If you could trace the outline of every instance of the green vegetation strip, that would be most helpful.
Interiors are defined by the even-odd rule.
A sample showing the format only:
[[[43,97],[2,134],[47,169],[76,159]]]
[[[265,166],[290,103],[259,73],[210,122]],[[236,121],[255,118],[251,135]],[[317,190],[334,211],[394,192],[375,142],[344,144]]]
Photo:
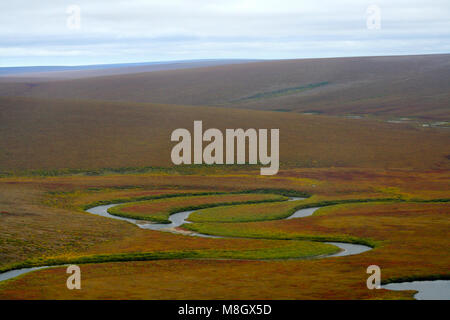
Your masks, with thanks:
[[[448,274],[443,274],[421,275],[414,275],[399,277],[394,277],[382,280],[380,284],[385,285],[391,283],[411,282],[416,281],[424,281],[445,280],[450,280],[450,274],[446,273]]]
[[[348,235],[313,235],[281,232],[270,230],[256,230],[245,224],[219,223],[194,223],[190,224],[184,224],[182,228],[203,234],[234,238],[241,238],[281,240],[298,240],[318,242],[338,242],[360,244],[374,248],[379,246],[382,242],[369,239],[360,238]]]
[[[26,268],[45,266],[53,266],[71,264],[103,263],[110,262],[141,261],[179,259],[217,259],[250,260],[298,259],[302,259],[331,254],[338,252],[339,248],[329,244],[306,241],[292,241],[284,243],[280,246],[266,248],[247,250],[191,250],[143,252],[135,253],[111,254],[94,255],[90,256],[67,258],[41,258],[30,260],[0,269],[0,273],[12,270]]]
[[[134,197],[122,198],[118,198],[110,200],[103,200],[90,203],[82,206],[83,211],[97,206],[113,204],[133,202],[137,202],[141,201],[171,198],[180,197],[195,196],[218,195],[246,194],[275,194],[284,196],[289,197],[311,197],[308,193],[303,192],[294,190],[282,189],[254,189],[250,190],[244,190],[229,192],[208,192],[186,193],[181,193],[167,194],[146,196]]]
[[[51,169],[19,170],[9,171],[0,171],[0,178],[13,177],[46,177],[69,176],[97,176],[118,175],[141,174],[154,174],[161,173],[168,174],[191,175],[202,173],[209,173],[232,172],[240,171],[259,170],[260,164],[255,165],[243,164],[237,164],[224,166],[220,165],[193,164],[191,165],[169,167],[159,167],[155,166],[135,167],[102,168],[94,169],[81,169],[73,168]]]
[[[108,213],[112,215],[133,219],[151,221],[159,223],[168,224],[171,222],[167,218],[172,214],[180,212],[187,211],[216,207],[220,207],[232,205],[243,204],[250,204],[286,201],[288,198],[283,196],[277,195],[272,195],[273,197],[266,199],[255,200],[235,201],[227,201],[215,203],[207,203],[195,205],[179,206],[174,206],[169,209],[147,215],[143,212],[142,214],[135,214],[128,212],[124,212],[123,209],[130,206],[137,205],[150,204],[156,200],[151,200],[147,202],[137,202],[127,203],[108,209]],[[195,199],[195,197],[180,197],[176,200],[183,199],[187,200],[191,199]]]
[[[301,92],[307,90],[316,88],[324,86],[329,84],[331,82],[325,81],[327,82],[311,83],[311,84],[294,87],[285,88],[272,91],[259,93],[246,97],[239,99],[231,101],[234,102],[241,102],[251,100],[270,98],[273,98],[286,95],[289,95]]]
[[[195,215],[196,213],[191,214],[189,220],[196,223],[186,224],[182,225],[182,228],[202,234],[226,237],[281,240],[304,240],[324,242],[341,242],[359,244],[365,245],[374,248],[382,244],[380,241],[355,237],[348,235],[312,235],[297,233],[289,233],[271,230],[258,230],[254,228],[248,223],[232,223],[235,222],[259,222],[269,217],[263,215],[263,217],[258,217],[258,211],[248,212],[244,212],[244,216],[227,216],[227,211],[215,217],[210,216],[211,210],[204,210],[209,214],[201,214]],[[278,211],[271,212],[270,220],[279,220],[288,217],[298,210],[313,207],[326,207],[343,204],[374,203],[390,203],[394,202],[409,203],[435,203],[450,202],[448,198],[439,199],[423,200],[416,199],[412,201],[408,201],[396,198],[359,199],[334,200],[317,201],[314,196],[309,199],[302,201],[295,201],[287,203],[287,206],[280,204]],[[314,214],[319,214],[324,213],[322,209]],[[239,210],[240,206],[228,208]],[[249,206],[254,208],[257,206]]]
[[[403,200],[391,198],[365,199],[357,199],[335,200],[319,201],[313,197],[307,200],[282,203],[277,203],[265,205],[256,204],[232,206],[202,210],[192,213],[188,220],[192,222],[204,223],[209,222],[225,223],[236,222],[253,222],[285,219],[290,216],[295,212],[301,209],[316,207],[322,207],[340,204],[353,203],[384,202],[399,202]]]

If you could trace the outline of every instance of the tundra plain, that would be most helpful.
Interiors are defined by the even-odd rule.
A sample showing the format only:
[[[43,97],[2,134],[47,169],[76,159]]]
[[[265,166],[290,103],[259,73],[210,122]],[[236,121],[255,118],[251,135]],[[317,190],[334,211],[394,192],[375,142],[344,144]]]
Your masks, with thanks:
[[[414,291],[367,290],[367,266],[375,264],[381,266],[383,283],[411,280],[450,279],[449,247],[450,131],[445,125],[426,126],[422,123],[446,122],[450,117],[449,77],[450,55],[426,56],[351,58],[311,60],[267,61],[145,72],[128,71],[122,74],[71,79],[31,79],[9,76],[0,78],[0,271],[39,266],[54,266],[0,282],[0,299],[413,299]],[[170,162],[171,132],[178,128],[190,128],[195,120],[201,120],[208,128],[280,128],[280,172],[274,176],[259,176],[259,166],[239,165],[228,166],[204,165],[175,166]],[[166,222],[172,213],[193,210],[188,223],[168,232],[144,229],[130,223],[90,214],[86,209],[105,204],[122,204],[109,212],[116,215],[141,219],[143,223]],[[328,257],[339,249],[327,243],[332,241],[368,245],[372,250],[352,256]],[[82,271],[82,290],[67,290],[64,264],[79,264]],[[321,207],[312,216],[286,220],[295,210],[310,207]],[[191,231],[223,238],[191,236]],[[401,117],[415,120],[390,121]],[[291,197],[306,198],[286,202]]]

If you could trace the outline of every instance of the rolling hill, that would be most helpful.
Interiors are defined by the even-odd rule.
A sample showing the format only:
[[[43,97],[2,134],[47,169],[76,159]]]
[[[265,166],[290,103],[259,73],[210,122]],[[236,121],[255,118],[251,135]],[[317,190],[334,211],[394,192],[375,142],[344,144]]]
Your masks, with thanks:
[[[146,72],[145,68],[137,67],[128,70],[126,74],[91,77],[80,79],[50,80],[6,77],[0,80],[0,96],[19,96],[49,98],[145,102],[166,104],[219,106],[223,107],[324,114],[333,115],[369,115],[384,118],[408,117],[440,121],[448,121],[450,117],[450,54],[438,55],[406,56],[287,60],[267,61],[183,69]]]
[[[192,132],[194,120],[203,120],[204,131],[208,128],[280,128],[280,155],[281,169],[289,167],[350,167],[444,169],[450,168],[450,153],[448,149],[450,138],[448,130],[393,124],[372,120],[356,120],[325,116],[315,116],[290,113],[232,109],[213,107],[195,107],[125,102],[113,102],[90,100],[66,100],[2,97],[0,101],[0,167],[2,171],[35,169],[137,167],[148,166],[171,166],[170,151],[174,144],[170,140],[170,133],[177,128],[186,128]]]

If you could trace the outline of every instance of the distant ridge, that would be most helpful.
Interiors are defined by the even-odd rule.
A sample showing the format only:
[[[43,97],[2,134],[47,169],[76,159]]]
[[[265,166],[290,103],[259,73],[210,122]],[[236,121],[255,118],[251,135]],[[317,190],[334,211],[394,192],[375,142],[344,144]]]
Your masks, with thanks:
[[[0,76],[27,77],[62,78],[77,78],[101,76],[141,72],[145,72],[171,70],[224,65],[231,64],[236,64],[260,61],[262,60],[242,59],[199,59],[197,60],[186,60],[164,61],[148,62],[128,63],[106,64],[85,65],[73,66],[27,66],[5,67],[0,67]]]

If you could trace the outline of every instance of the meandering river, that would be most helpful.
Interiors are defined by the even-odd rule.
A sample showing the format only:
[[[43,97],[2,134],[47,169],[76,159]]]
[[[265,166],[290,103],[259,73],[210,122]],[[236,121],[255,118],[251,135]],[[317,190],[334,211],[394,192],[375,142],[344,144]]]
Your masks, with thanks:
[[[186,223],[191,223],[187,220],[191,213],[195,211],[195,210],[179,212],[171,215],[169,217],[170,224],[147,223],[140,220],[129,219],[109,214],[107,210],[120,204],[98,206],[87,210],[87,212],[109,218],[127,221],[134,224],[143,229],[163,231],[178,233],[175,228],[179,227]],[[372,249],[371,247],[357,244],[334,242],[326,242],[340,248],[342,250],[336,254],[328,255],[326,257],[345,256],[356,254],[359,254]],[[302,209],[295,212],[290,216],[284,219],[290,219],[310,216],[320,208],[318,207]],[[219,238],[227,238],[220,236],[213,236],[194,232],[182,233],[191,236]],[[301,200],[303,198],[291,198],[289,201]]]
[[[125,221],[132,223],[143,229],[162,231],[175,233],[179,233],[190,236],[214,238],[225,238],[227,237],[209,235],[193,232],[183,232],[175,229],[189,222],[187,220],[192,212],[197,210],[184,211],[173,214],[168,217],[170,224],[166,224],[150,223],[142,220],[138,220],[116,216],[108,213],[108,209],[122,204],[116,204],[104,205],[91,208],[86,211],[93,214],[113,219]],[[382,288],[393,290],[415,290],[419,291],[415,296],[416,299],[433,299],[450,300],[450,280],[437,280],[433,281],[419,281],[400,283],[393,283],[382,286]],[[339,247],[341,251],[329,255],[317,257],[319,259],[334,257],[339,257],[360,254],[373,249],[364,245],[338,242],[324,242]],[[28,268],[13,270],[0,274],[0,281],[8,280],[29,272],[37,270],[56,266],[43,266],[41,267]],[[285,219],[304,218],[312,215],[321,207],[312,207],[298,210]],[[304,199],[295,197],[287,201],[294,201]]]

